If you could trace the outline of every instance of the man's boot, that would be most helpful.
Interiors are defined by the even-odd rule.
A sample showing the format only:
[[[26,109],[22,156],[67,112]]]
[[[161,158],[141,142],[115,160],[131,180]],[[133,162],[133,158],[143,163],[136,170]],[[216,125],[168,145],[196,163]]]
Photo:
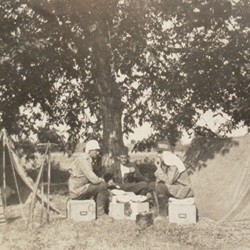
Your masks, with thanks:
[[[114,219],[104,212],[104,208],[102,207],[98,207],[97,210],[97,220],[103,221],[107,221],[112,222],[114,221]]]
[[[158,195],[159,211],[159,216],[163,217],[167,217],[168,213],[167,212],[167,199],[165,195],[161,194]]]
[[[157,195],[153,190],[151,193],[154,209],[154,215],[156,218],[159,214],[159,204]]]

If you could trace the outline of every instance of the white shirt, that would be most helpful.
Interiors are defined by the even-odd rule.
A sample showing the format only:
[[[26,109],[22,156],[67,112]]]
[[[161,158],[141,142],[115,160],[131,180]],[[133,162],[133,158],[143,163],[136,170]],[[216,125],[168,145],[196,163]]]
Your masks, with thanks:
[[[124,175],[130,172],[128,167],[124,166],[125,165],[120,164],[120,166],[122,178],[124,177]]]

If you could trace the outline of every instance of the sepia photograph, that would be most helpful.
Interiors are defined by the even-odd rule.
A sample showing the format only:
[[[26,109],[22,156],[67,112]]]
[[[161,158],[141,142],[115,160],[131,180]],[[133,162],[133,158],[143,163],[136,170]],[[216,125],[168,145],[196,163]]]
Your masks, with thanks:
[[[0,0],[0,250],[218,250],[250,250],[250,0]]]

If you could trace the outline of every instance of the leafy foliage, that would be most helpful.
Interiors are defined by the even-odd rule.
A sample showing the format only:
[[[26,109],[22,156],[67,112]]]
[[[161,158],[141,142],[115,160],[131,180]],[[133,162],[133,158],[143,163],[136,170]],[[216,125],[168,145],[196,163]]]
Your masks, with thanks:
[[[19,156],[21,157],[25,156],[25,158],[28,162],[30,160],[34,160],[36,159],[35,155],[36,149],[35,144],[28,140],[27,140],[22,139],[14,143],[15,145],[15,149]]]
[[[36,157],[35,153],[40,152],[38,153],[44,154],[45,152],[46,146],[49,141],[51,144],[50,152],[57,151],[62,151],[66,153],[67,151],[67,144],[66,146],[63,140],[63,137],[59,135],[57,131],[55,129],[51,129],[47,127],[41,127],[38,129],[38,133],[37,135],[38,139],[37,143],[32,141],[27,138],[23,139],[24,138],[20,138],[14,141],[15,150],[21,158],[24,157],[28,161],[32,160],[35,161]]]
[[[173,144],[180,137],[183,130],[189,131],[195,127],[197,121],[202,113],[211,110],[216,113],[227,113],[232,119],[222,129],[227,132],[241,123],[249,127],[249,87],[250,28],[249,23],[250,8],[246,0],[239,1],[219,0],[210,1],[206,0],[151,1],[147,0],[128,1],[108,0],[83,1],[57,0],[21,0],[13,1],[7,0],[0,4],[0,27],[2,35],[0,39],[1,62],[0,73],[1,88],[0,105],[1,127],[6,127],[9,133],[28,133],[32,131],[37,133],[36,124],[46,114],[48,124],[60,125],[64,124],[68,125],[69,140],[73,148],[80,136],[88,138],[90,133],[103,138],[106,151],[114,144],[113,150],[123,143],[121,134],[131,132],[137,123],[150,122],[156,132],[169,140]],[[27,114],[23,110],[33,111]]]
[[[68,171],[62,169],[59,162],[53,161],[49,164],[51,164],[51,182],[54,183],[67,183],[69,176],[70,175]],[[35,182],[40,168],[41,167],[36,165],[32,168],[27,169],[27,173]],[[46,182],[48,181],[48,175],[47,177],[48,168],[48,164],[46,161],[44,166],[43,173],[43,181]]]
[[[51,129],[47,127],[40,127],[38,131],[37,137],[38,135],[38,141],[41,143],[46,143],[50,142],[52,150],[56,150],[60,151],[64,150],[65,152],[65,144],[63,140],[62,136],[59,135],[56,129],[53,128]]]

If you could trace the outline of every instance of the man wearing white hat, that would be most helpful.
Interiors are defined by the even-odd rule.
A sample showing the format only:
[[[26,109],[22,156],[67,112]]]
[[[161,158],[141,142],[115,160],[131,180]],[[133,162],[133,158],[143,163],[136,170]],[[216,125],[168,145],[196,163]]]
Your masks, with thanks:
[[[89,199],[94,197],[96,201],[97,211],[97,219],[109,221],[113,221],[114,220],[105,213],[105,209],[108,203],[109,193],[108,188],[108,184],[101,178],[96,175],[93,170],[93,162],[97,159],[99,155],[100,147],[96,140],[91,140],[86,143],[85,152],[78,157],[75,161],[70,170],[71,174],[69,180],[69,191],[71,199],[80,200]]]
[[[159,202],[159,216],[166,216],[166,206],[168,198],[172,197],[178,199],[182,199],[194,196],[193,192],[191,188],[191,182],[185,166],[181,159],[176,155],[172,152],[167,150],[166,145],[161,145],[159,142],[157,150],[158,152],[158,156],[155,161],[156,171],[155,170],[156,181],[156,185],[155,189]]]

